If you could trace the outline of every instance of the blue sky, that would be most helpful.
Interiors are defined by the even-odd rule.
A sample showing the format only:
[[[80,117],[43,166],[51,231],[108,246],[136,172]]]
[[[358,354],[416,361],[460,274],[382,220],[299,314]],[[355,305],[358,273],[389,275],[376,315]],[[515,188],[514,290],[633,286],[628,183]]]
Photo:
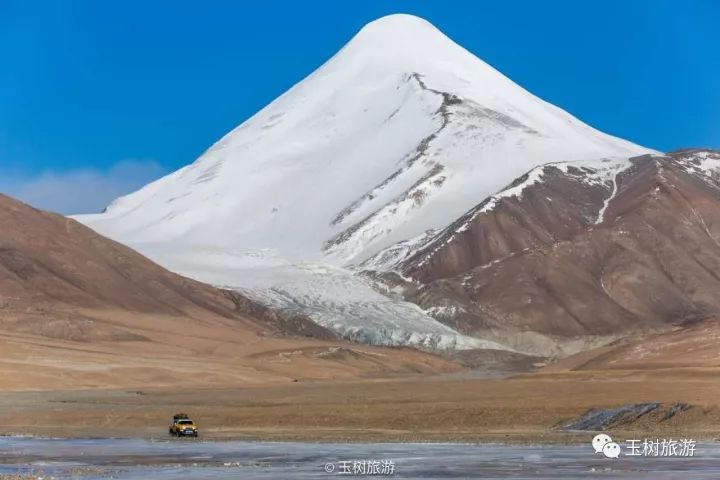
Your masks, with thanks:
[[[597,128],[662,151],[687,146],[720,147],[720,2],[714,0],[550,1],[369,1],[159,1],[42,1],[0,0],[0,190],[45,208],[68,213],[98,211],[113,198],[192,161],[213,142],[319,66],[367,22],[389,13],[412,13],[428,19],[449,36],[535,94],[567,110]]]

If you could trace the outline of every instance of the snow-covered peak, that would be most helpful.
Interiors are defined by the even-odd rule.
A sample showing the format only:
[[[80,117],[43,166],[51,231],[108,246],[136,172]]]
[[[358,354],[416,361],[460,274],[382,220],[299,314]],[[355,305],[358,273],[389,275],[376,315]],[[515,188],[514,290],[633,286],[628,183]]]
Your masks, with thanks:
[[[343,68],[354,62],[360,67],[380,66],[389,70],[421,70],[438,62],[457,62],[462,55],[472,56],[429,22],[419,17],[405,14],[395,14],[380,18],[366,25],[347,43],[329,63],[331,65],[335,62],[344,62]]]
[[[415,15],[398,13],[381,17],[365,25],[351,40],[347,45],[354,45],[368,42],[363,46],[372,47],[387,47],[389,43],[404,44],[409,51],[414,45],[427,46],[433,43],[442,43],[452,41],[428,21]]]
[[[326,261],[338,265],[356,264],[389,246],[445,226],[528,170],[548,162],[580,162],[606,158],[626,158],[649,150],[595,130],[560,109],[537,98],[445,36],[427,21],[410,15],[392,15],[369,23],[323,66],[221,139],[192,164],[114,202],[104,214],[79,218],[102,233],[135,246],[228,249],[248,251],[270,249],[290,261]]]
[[[353,274],[350,268],[384,251],[383,263],[396,264],[386,256],[410,257],[430,235],[443,229],[525,173],[545,164],[594,165],[600,158],[616,163],[649,150],[590,128],[566,112],[539,99],[454,42],[424,20],[408,15],[394,15],[371,22],[320,68],[215,143],[193,163],[115,202],[102,214],[77,217],[100,233],[132,246],[169,269],[206,282],[241,290],[263,303],[304,313],[323,325],[351,338],[391,344],[480,346],[441,324],[418,308],[396,298],[394,293],[378,294],[374,285]]]
[[[354,38],[364,35],[375,36],[404,34],[427,37],[438,36],[447,37],[431,23],[423,18],[415,15],[403,13],[396,13],[387,15],[376,19],[366,24],[358,33]]]
[[[637,146],[617,138],[606,136],[584,124],[571,115],[533,95],[497,70],[455,42],[426,20],[410,14],[393,14],[378,19],[367,24],[333,57],[300,85],[318,77],[331,77],[339,83],[352,87],[357,80],[371,74],[377,77],[418,73],[427,79],[427,85],[436,90],[449,93],[510,116],[543,133],[559,136],[568,136],[569,130],[581,130],[580,134],[595,136],[594,140],[605,144],[605,148],[623,155],[629,150],[636,152]]]

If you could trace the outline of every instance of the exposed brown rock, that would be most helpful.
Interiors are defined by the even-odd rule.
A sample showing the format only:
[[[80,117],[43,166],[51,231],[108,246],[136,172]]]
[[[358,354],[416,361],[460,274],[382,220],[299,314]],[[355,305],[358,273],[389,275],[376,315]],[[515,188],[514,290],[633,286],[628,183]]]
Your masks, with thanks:
[[[720,318],[711,318],[691,325],[675,328],[667,332],[639,337],[624,338],[604,347],[566,358],[556,364],[543,369],[544,372],[603,370],[643,370],[666,369],[703,369],[720,367]]]
[[[632,159],[632,167],[617,175],[617,189],[598,225],[599,214],[613,187],[585,181],[582,171],[563,171],[551,166],[545,167],[543,180],[525,188],[521,196],[503,198],[485,213],[482,204],[450,226],[401,266],[402,273],[420,283],[406,285],[405,295],[445,323],[465,333],[497,339],[533,354],[554,354],[550,344],[592,338],[607,341],[630,333],[651,332],[691,323],[720,314],[720,190],[715,172],[701,167],[698,150],[677,152],[667,156],[644,156]],[[577,346],[580,351],[592,345]]]
[[[505,258],[510,255],[568,238],[590,224],[603,204],[603,199],[610,193],[606,185],[588,185],[583,183],[584,176],[582,171],[570,168],[566,174],[554,166],[541,167],[544,181],[526,188],[521,198],[509,197],[500,199],[497,206],[485,213],[479,213],[486,206],[485,202],[461,217],[405,263],[405,272],[424,282],[450,277],[488,263]],[[507,187],[521,183],[527,179],[526,174]]]
[[[130,249],[105,238],[73,220],[38,210],[0,195],[0,386],[0,390],[27,390],[177,386],[219,386],[293,382],[306,379],[347,379],[456,371],[460,367],[453,362],[413,350],[361,347],[338,339],[332,333],[301,316],[274,311],[251,302],[235,292],[225,291],[173,274]]]
[[[87,337],[93,329],[89,328],[90,319],[87,314],[69,313],[62,311],[79,308],[88,310],[117,309],[149,314],[162,314],[193,317],[211,315],[235,319],[274,334],[294,334],[324,338],[336,338],[334,334],[302,317],[292,317],[260,307],[235,292],[227,292],[180,276],[168,271],[127,247],[101,236],[78,222],[56,214],[40,211],[0,194],[0,287],[0,314],[14,312],[13,318],[26,318],[16,329],[42,331],[53,337],[66,335],[70,338]],[[118,338],[124,335],[109,328],[100,336]],[[41,320],[53,313],[52,321]]]

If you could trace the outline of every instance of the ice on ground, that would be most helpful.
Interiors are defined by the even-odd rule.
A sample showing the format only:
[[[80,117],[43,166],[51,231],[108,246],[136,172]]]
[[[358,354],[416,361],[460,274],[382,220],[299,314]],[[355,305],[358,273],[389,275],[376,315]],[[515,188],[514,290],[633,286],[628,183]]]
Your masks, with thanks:
[[[174,254],[171,250],[151,251],[144,252],[162,264],[167,263],[177,272],[217,286],[242,292],[253,299],[274,308],[304,314],[317,323],[336,332],[350,340],[373,345],[392,346],[407,345],[430,351],[477,349],[511,349],[496,342],[465,336],[437,321],[414,304],[386,296],[378,292],[369,280],[341,267],[309,262],[296,264],[289,263],[276,252],[268,250],[257,251],[195,250],[192,258],[181,251]]]
[[[530,445],[419,443],[381,443],[369,444],[240,442],[236,441],[211,442],[197,441],[155,441],[138,439],[34,439],[7,437],[0,439],[0,475],[24,475],[62,480],[78,479],[97,480],[111,478],[122,480],[175,480],[179,479],[212,480],[239,478],[246,480],[294,479],[301,480],[324,480],[337,476],[354,476],[341,473],[347,464],[352,471],[355,462],[378,462],[385,466],[387,474],[373,477],[398,478],[410,480],[488,478],[576,480],[633,479],[672,480],[679,478],[687,480],[715,479],[720,477],[720,446],[716,444],[698,444],[692,457],[629,457],[625,455],[627,444],[622,440],[623,454],[617,459],[608,459],[594,453],[590,434],[586,445]]]
[[[385,253],[382,264],[398,264],[391,256],[409,256],[428,232],[439,231],[534,167],[554,162],[592,162],[602,158],[628,158],[650,150],[595,130],[564,111],[536,97],[451,40],[426,21],[409,15],[391,15],[368,24],[330,60],[259,112],[220,139],[195,162],[112,203],[103,214],[76,217],[100,233],[142,251],[167,268],[210,283],[239,288],[270,304],[297,309],[351,338],[377,343],[467,347],[471,341],[437,322],[409,304],[383,297],[344,269]],[[318,273],[316,264],[325,264],[328,273]]]

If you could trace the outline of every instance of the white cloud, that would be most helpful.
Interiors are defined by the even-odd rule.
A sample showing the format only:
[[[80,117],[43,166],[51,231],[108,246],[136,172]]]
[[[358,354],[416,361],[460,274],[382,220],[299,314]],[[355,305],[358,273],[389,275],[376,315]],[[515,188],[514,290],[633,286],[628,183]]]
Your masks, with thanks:
[[[79,169],[59,172],[55,171],[46,171],[34,176],[20,175],[16,173],[7,173],[0,171],[0,192],[25,202],[37,208],[65,214],[95,213],[103,210],[113,199],[136,190],[167,172],[156,162],[151,160],[122,160],[106,170],[90,169]]]

